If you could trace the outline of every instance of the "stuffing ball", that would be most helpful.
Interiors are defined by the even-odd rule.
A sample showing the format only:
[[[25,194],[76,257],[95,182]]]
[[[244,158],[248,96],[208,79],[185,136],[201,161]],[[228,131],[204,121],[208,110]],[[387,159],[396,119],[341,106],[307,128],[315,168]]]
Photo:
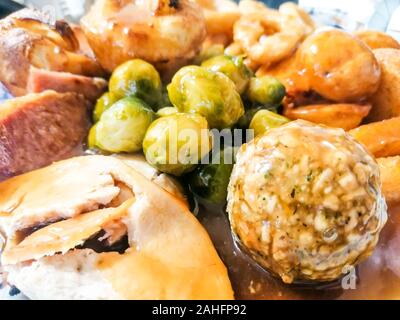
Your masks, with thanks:
[[[381,193],[379,169],[375,160],[360,144],[342,130],[315,125],[304,121],[296,121],[269,131],[241,148],[237,157],[237,163],[233,171],[228,192],[228,211],[232,229],[236,238],[259,264],[274,274],[280,276],[285,283],[314,281],[319,282],[332,281],[344,275],[345,267],[355,265],[371,255],[378,241],[379,234],[387,220],[387,206]]]

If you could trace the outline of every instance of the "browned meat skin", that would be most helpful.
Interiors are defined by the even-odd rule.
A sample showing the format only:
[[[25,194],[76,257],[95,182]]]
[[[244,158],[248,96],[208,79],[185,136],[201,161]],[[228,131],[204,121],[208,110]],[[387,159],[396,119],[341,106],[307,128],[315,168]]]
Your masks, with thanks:
[[[84,95],[89,100],[94,102],[107,90],[107,81],[101,78],[93,78],[70,74],[72,73],[56,72],[43,70],[35,68],[31,68],[30,74],[28,80],[27,89],[29,93],[39,93],[48,90],[53,90],[60,93],[73,92]]]
[[[83,96],[73,93],[57,93],[53,91],[47,91],[40,94],[30,94],[24,97],[9,100],[0,105],[0,179],[33,170],[47,165],[55,161],[60,160],[73,154],[88,133],[88,114],[89,106],[87,100]]]

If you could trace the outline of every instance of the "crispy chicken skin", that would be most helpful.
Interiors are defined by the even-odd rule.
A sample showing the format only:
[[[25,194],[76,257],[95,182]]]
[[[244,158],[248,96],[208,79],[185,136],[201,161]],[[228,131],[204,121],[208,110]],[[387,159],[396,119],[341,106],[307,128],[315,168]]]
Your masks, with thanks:
[[[167,174],[160,172],[149,164],[141,153],[137,154],[117,154],[113,156],[122,161],[127,165],[138,171],[148,179],[155,183],[162,188],[170,193],[181,201],[188,205],[188,200],[184,192],[184,189],[177,179]]]
[[[123,191],[128,189],[125,184],[116,182],[106,165],[102,168],[100,161],[107,158],[98,157],[94,167],[86,167],[83,175],[76,174],[79,164],[84,161],[58,162],[49,167],[24,174],[0,183],[0,212],[12,213],[13,223],[10,231],[29,229],[37,225],[44,225],[52,222],[74,217],[84,212],[96,210],[109,204],[114,200],[125,201],[127,197],[121,198]],[[183,193],[175,180],[162,174],[160,175],[139,156],[117,156],[116,159],[129,167],[140,171],[142,175],[167,191],[185,204]],[[75,188],[78,184],[81,188]]]
[[[184,203],[136,171],[133,167],[114,157],[96,156],[74,158],[56,163],[49,167],[17,177],[0,184],[0,209],[6,217],[0,221],[0,227],[7,235],[7,247],[0,258],[8,275],[8,282],[18,287],[31,299],[233,299],[233,293],[226,269],[213,246],[209,236]],[[95,251],[86,247],[86,241],[96,236],[101,229],[107,229],[116,222],[125,224],[128,241],[127,248],[124,252]],[[126,195],[120,199],[122,192]]]

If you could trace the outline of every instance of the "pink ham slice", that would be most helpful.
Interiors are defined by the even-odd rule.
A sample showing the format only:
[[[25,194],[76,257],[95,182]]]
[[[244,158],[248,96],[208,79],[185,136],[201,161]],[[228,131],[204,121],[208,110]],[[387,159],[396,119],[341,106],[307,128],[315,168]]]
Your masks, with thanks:
[[[60,93],[72,92],[84,95],[89,101],[95,102],[107,89],[107,82],[101,78],[94,78],[62,72],[57,72],[44,70],[32,67],[30,73],[28,80],[27,89],[28,93],[39,93],[48,90],[53,90]]]

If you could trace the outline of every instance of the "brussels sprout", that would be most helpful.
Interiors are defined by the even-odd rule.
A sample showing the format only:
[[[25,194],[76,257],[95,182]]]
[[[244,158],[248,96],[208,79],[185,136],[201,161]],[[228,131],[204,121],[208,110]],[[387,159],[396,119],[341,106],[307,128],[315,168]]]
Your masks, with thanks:
[[[202,66],[214,72],[220,72],[224,74],[234,82],[236,86],[237,91],[241,94],[243,94],[247,88],[250,80],[252,76],[252,73],[243,62],[243,57],[237,57],[225,55],[221,55],[212,58],[202,63]]]
[[[166,107],[161,109],[157,112],[157,116],[162,117],[163,117],[171,115],[178,113],[179,113],[177,109],[178,108],[172,107]]]
[[[155,118],[155,114],[150,107],[138,98],[128,97],[117,101],[112,107],[105,111],[96,125],[95,134],[96,146],[105,151],[118,153],[119,152],[136,152],[141,150],[144,137],[148,128]]]
[[[200,65],[205,61],[211,58],[216,56],[223,55],[224,53],[224,46],[221,44],[215,44],[213,45],[212,45],[202,49],[198,56],[194,59],[194,64],[199,65]]]
[[[93,120],[95,123],[99,121],[101,116],[105,110],[106,110],[112,106],[113,104],[119,100],[114,94],[110,92],[106,92],[98,99],[93,113]]]
[[[213,72],[204,68],[196,66],[188,66],[181,69],[174,77],[171,84],[168,87],[169,97],[174,106],[181,112],[194,113],[198,113],[204,116],[207,120],[211,128],[215,128],[219,129],[230,128],[237,122],[244,113],[244,107],[240,96],[234,84],[228,77],[221,73],[217,72]]]
[[[159,108],[158,110],[162,108],[172,106],[172,104],[169,98],[167,88],[165,87],[163,87],[162,92],[162,96],[159,104]]]
[[[273,107],[281,104],[283,99],[286,94],[286,90],[283,84],[273,77],[267,76],[263,76],[265,77],[253,78],[251,79],[247,93],[249,100],[255,103],[263,105],[267,107]]]
[[[110,78],[109,87],[110,91],[119,98],[130,96],[134,96],[143,100],[152,107],[156,108],[160,102],[162,97],[162,85],[159,73],[157,71],[151,64],[139,59],[131,60],[117,67]]]
[[[190,189],[193,193],[208,202],[215,204],[225,204],[227,197],[227,190],[234,164],[233,158],[235,151],[233,148],[227,148],[220,152],[217,158],[219,158],[219,163],[212,163],[205,165],[201,165],[188,177]]]
[[[240,118],[237,124],[237,127],[242,129],[246,129],[249,128],[251,122],[255,114],[263,108],[260,107],[258,108],[254,108],[246,110],[244,115]]]
[[[88,142],[87,144],[89,149],[97,148],[96,147],[96,130],[97,124],[96,124],[90,129],[88,137]]]
[[[162,172],[168,173],[176,176],[180,176],[195,169],[202,158],[207,155],[212,147],[212,141],[211,136],[206,119],[198,114],[188,114],[178,113],[172,115],[160,118],[151,125],[147,132],[143,143],[143,147],[146,158],[149,163]]]
[[[257,112],[254,116],[252,120],[250,125],[250,129],[253,129],[254,131],[255,136],[261,135],[270,129],[282,126],[290,121],[288,118],[264,109]]]

